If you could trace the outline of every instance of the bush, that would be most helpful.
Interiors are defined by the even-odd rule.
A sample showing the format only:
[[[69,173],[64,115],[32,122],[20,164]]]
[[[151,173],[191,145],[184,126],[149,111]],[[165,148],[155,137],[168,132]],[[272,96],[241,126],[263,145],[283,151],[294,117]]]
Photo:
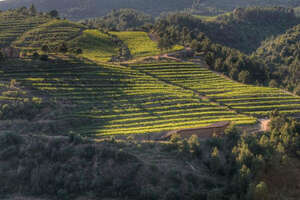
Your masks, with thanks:
[[[167,200],[181,200],[180,196],[180,192],[179,191],[172,188],[170,189],[166,192],[164,198],[162,199]]]
[[[5,133],[0,136],[0,148],[7,146],[14,146],[19,145],[23,143],[23,138],[19,135],[15,133],[9,132],[7,133]]]
[[[175,144],[181,140],[181,138],[179,134],[175,133],[171,135],[170,142],[174,144]]]
[[[251,79],[249,71],[245,70],[243,71],[241,71],[238,76],[238,81],[244,83],[250,83],[251,81]]]
[[[274,88],[278,87],[278,84],[276,80],[272,79],[269,83],[269,86]]]
[[[266,200],[270,199],[268,197],[268,188],[265,182],[261,181],[260,183],[256,185],[254,195],[254,199],[257,200]]]
[[[59,52],[64,53],[68,52],[68,48],[66,44],[64,43],[63,42],[59,48]]]
[[[44,54],[40,56],[40,60],[43,61],[48,61],[49,60],[48,55]]]
[[[76,50],[76,54],[82,54],[83,52],[81,48],[79,48]]]
[[[36,52],[34,52],[32,56],[32,59],[36,60],[39,59],[40,55]]]
[[[59,14],[57,10],[53,10],[49,12],[49,14],[52,18],[56,18],[60,15]]]
[[[48,52],[49,50],[49,49],[48,45],[43,45],[41,49],[43,52]]]
[[[299,83],[295,89],[294,88],[294,92],[296,95],[300,95],[300,85]]]
[[[188,142],[190,150],[190,152],[197,156],[200,156],[201,154],[201,149],[199,140],[197,136],[196,135],[192,135],[189,139]]]

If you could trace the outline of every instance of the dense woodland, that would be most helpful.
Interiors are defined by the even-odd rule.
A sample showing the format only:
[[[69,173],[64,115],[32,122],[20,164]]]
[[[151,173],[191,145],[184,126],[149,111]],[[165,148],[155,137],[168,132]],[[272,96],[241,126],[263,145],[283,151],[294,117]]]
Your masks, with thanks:
[[[103,17],[85,20],[83,23],[91,26],[94,27],[101,29],[113,31],[135,30],[141,30],[145,29],[149,25],[153,24],[154,20],[150,15],[146,15],[145,13],[139,12],[137,10],[129,9],[121,9],[119,10],[114,10]]]
[[[299,18],[296,17],[293,10],[281,8],[248,8],[244,9],[237,9],[232,12],[225,15],[221,15],[210,21],[200,20],[196,17],[188,14],[171,14],[157,21],[153,29],[160,37],[162,44],[167,44],[166,48],[180,40],[182,45],[189,46],[199,52],[203,52],[208,65],[214,70],[221,72],[236,80],[246,83],[259,83],[276,87],[280,86],[292,91],[298,92],[298,76],[299,70],[297,66],[297,54],[299,47],[297,46],[299,38],[297,36],[298,30],[296,25],[299,23]],[[275,40],[271,37],[279,37]],[[256,54],[258,54],[259,59],[258,60]],[[281,52],[275,53],[277,51]]]
[[[73,199],[80,195],[89,194],[90,198],[97,198],[163,199],[167,200],[174,199],[206,199],[211,200],[228,199],[266,199],[273,198],[277,195],[288,196],[287,192],[278,191],[274,194],[270,194],[268,186],[261,177],[283,168],[288,168],[295,157],[299,155],[300,141],[299,132],[300,126],[293,120],[273,113],[270,132],[251,136],[243,135],[234,128],[227,129],[225,138],[213,138],[203,142],[199,142],[197,137],[192,137],[185,141],[174,135],[168,144],[141,143],[137,142],[119,142],[113,139],[107,140],[99,144],[83,139],[77,136],[51,138],[40,136],[23,136],[12,133],[4,133],[0,135],[0,159],[1,163],[0,170],[0,195],[15,193],[24,193],[32,195],[54,197],[58,199]],[[157,154],[169,154],[169,161],[177,163],[177,167],[166,167],[147,164],[147,160],[138,157],[142,155],[145,150]],[[183,163],[189,163],[193,170],[178,167]],[[296,186],[291,182],[292,189]]]
[[[295,94],[300,94],[300,85],[299,74],[300,70],[299,66],[300,52],[299,53],[300,26],[298,25],[288,30],[283,34],[279,36],[270,38],[269,40],[264,41],[260,48],[254,53],[254,57],[258,57],[261,61],[265,63],[274,78],[273,84],[274,82],[277,87],[279,82],[285,87],[292,91],[294,90]]]

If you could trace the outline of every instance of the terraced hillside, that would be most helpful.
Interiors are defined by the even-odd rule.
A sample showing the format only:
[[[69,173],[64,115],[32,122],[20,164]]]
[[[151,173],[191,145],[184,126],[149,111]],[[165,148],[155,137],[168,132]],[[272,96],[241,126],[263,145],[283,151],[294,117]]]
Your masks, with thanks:
[[[31,50],[35,50],[40,49],[43,45],[47,45],[51,48],[54,48],[63,43],[73,39],[81,34],[81,33],[86,27],[78,23],[76,23],[66,20],[53,20],[49,22],[44,24],[37,28],[31,30],[22,35],[18,40],[14,42],[14,45],[19,48],[24,49]]]
[[[126,31],[124,32],[111,32],[111,34],[115,35],[125,43],[128,47],[130,51],[132,56],[135,58],[137,57],[150,56],[156,55],[161,53],[160,49],[157,47],[157,43],[151,40],[147,33],[145,32],[141,32],[135,31],[137,32],[131,31]],[[177,45],[168,51],[174,51],[183,49],[183,47],[181,46],[177,46]]]
[[[114,42],[110,35],[104,33],[97,30],[84,30],[82,34],[69,42],[69,46],[73,48],[81,48],[83,51],[83,56],[90,59],[104,62],[109,61],[113,55],[118,55],[119,46]]]
[[[268,115],[269,111],[276,109],[283,113],[292,114],[300,114],[300,99],[298,96],[294,96],[286,92],[276,88],[251,86],[235,82],[220,75],[217,75],[208,69],[193,65],[173,64],[152,64],[148,65],[136,65],[131,67],[166,82],[197,93],[209,99],[214,102],[217,102],[232,109],[241,114],[256,116],[260,117]]]
[[[13,11],[8,11],[0,13],[0,47],[4,47],[8,46],[15,40],[24,33],[29,30],[39,26],[40,25],[49,21],[50,19],[51,18],[41,15],[37,15],[33,16],[26,14],[22,14],[21,12]]]
[[[35,89],[37,92],[46,94],[57,101],[67,102],[75,106],[72,110],[72,114],[67,115],[57,116],[57,120],[61,119],[72,118],[80,119],[83,121],[72,131],[87,135],[134,134],[141,133],[153,133],[181,128],[187,128],[205,126],[220,121],[231,120],[239,124],[252,124],[256,122],[256,119],[242,114],[238,114],[234,111],[229,109],[225,106],[202,99],[195,92],[158,80],[158,79],[127,67],[103,65],[99,66],[90,64],[74,63],[49,64],[41,63],[37,66],[30,64],[26,65],[22,64],[23,67],[3,67],[1,80],[6,80],[15,79],[27,87]],[[199,66],[187,64],[186,66],[197,68]]]

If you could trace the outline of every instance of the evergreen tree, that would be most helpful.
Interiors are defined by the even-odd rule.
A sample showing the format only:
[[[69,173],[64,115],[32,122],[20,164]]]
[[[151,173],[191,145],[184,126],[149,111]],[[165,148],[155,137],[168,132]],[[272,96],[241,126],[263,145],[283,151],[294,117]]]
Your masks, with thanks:
[[[30,8],[29,9],[29,13],[32,15],[36,15],[37,13],[37,11],[34,5],[35,4],[31,4]]]
[[[52,18],[56,18],[60,15],[59,14],[57,10],[53,10],[49,12],[49,14]]]
[[[65,43],[62,43],[60,47],[59,48],[59,52],[64,53],[68,52],[68,48]]]

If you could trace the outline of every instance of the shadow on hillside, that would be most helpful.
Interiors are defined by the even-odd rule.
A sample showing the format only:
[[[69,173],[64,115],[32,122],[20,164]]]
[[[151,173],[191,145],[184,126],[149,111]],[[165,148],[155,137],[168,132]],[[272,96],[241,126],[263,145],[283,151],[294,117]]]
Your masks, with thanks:
[[[34,96],[38,96],[51,103],[51,107],[43,111],[44,113],[40,119],[35,119],[34,127],[27,131],[39,131],[39,133],[45,133],[49,135],[67,135],[72,133],[87,136],[92,136],[102,129],[109,122],[109,118],[103,116],[113,114],[115,109],[119,108],[118,101],[118,96],[124,95],[122,88],[127,88],[127,83],[123,80],[126,78],[124,74],[117,72],[112,69],[98,65],[92,62],[72,57],[53,57],[49,61],[29,60],[9,60],[0,67],[4,75],[0,80],[10,80],[14,79],[18,82],[25,88],[31,91]]]

